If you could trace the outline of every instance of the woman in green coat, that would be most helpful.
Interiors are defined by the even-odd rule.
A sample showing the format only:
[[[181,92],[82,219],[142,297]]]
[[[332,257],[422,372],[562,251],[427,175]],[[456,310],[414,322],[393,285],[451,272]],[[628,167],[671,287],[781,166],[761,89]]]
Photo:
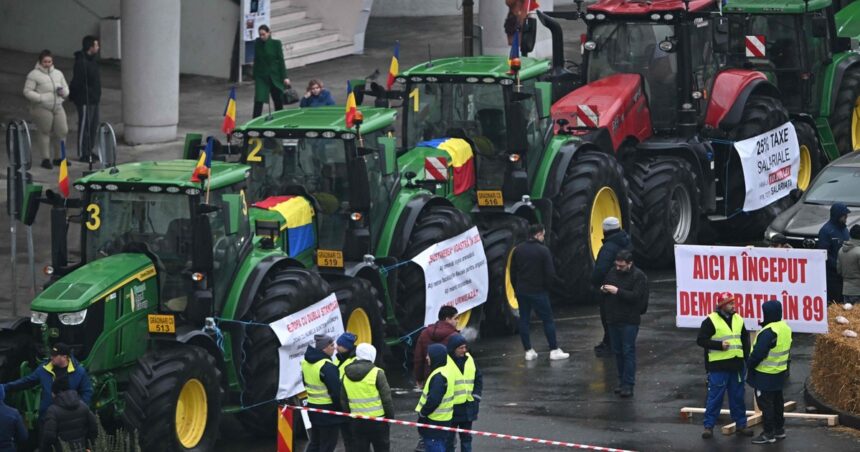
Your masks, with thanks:
[[[268,102],[270,94],[276,110],[281,110],[283,106],[283,93],[286,87],[290,84],[285,65],[281,40],[271,38],[270,28],[262,24],[258,29],[259,37],[255,40],[254,53],[254,65],[255,95],[253,109],[253,117],[261,116],[263,104]]]

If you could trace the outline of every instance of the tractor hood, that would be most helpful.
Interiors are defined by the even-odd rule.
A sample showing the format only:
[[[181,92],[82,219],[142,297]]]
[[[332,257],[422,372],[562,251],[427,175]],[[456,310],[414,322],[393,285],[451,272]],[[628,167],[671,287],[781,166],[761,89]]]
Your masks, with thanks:
[[[116,291],[133,280],[143,281],[155,275],[157,271],[151,260],[145,254],[131,253],[122,253],[103,258],[89,263],[64,276],[46,289],[33,300],[31,309],[40,312],[74,312],[82,310]]]
[[[835,14],[835,21],[837,36],[841,38],[851,38],[856,39],[860,38],[860,2],[852,2],[845,6]]]

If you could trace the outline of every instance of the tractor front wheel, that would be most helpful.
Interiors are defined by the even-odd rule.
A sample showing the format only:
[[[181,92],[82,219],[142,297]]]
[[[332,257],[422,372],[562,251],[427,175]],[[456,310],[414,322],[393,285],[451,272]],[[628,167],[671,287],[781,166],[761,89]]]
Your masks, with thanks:
[[[483,326],[484,330],[497,335],[510,335],[517,332],[519,315],[518,304],[511,282],[511,257],[515,246],[527,239],[528,221],[521,217],[509,215],[483,217],[478,223],[488,265],[489,277],[489,288],[488,299],[484,306],[484,312],[485,316]]]
[[[797,188],[804,191],[808,189],[812,180],[822,168],[823,160],[823,154],[814,128],[806,122],[800,121],[793,122],[798,140],[800,151],[800,163],[798,173],[798,177]]]
[[[141,450],[178,451],[206,451],[212,449],[217,438],[221,411],[221,400],[220,373],[214,358],[201,347],[186,345],[149,352],[138,360],[137,366],[132,372],[125,398],[124,422],[129,430],[137,430]]]
[[[369,343],[377,349],[377,363],[382,363],[386,351],[384,323],[382,313],[383,305],[379,298],[378,291],[368,280],[360,278],[348,278],[330,282],[331,290],[335,293],[340,306],[341,313],[344,323],[344,330],[357,335],[356,344]]]
[[[832,129],[838,150],[842,155],[860,149],[860,68],[855,67],[848,70],[844,75],[836,97],[835,106],[830,119]]]

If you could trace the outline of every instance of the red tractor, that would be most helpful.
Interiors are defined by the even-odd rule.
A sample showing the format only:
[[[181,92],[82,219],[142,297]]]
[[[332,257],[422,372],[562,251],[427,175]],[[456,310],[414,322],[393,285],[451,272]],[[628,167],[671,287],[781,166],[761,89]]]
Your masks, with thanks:
[[[585,11],[549,13],[555,17],[585,20],[588,33],[582,36],[583,59],[581,70],[584,85],[553,104],[552,112],[556,133],[579,135],[606,152],[613,153],[622,164],[631,202],[632,235],[638,262],[656,267],[672,263],[674,245],[698,243],[706,225],[713,230],[760,237],[771,218],[787,206],[788,197],[756,211],[744,212],[745,182],[734,142],[767,132],[789,121],[789,115],[779,98],[780,92],[760,71],[725,68],[724,58],[729,40],[727,19],[720,15],[714,0],[654,0],[648,1],[600,0]],[[817,140],[806,145],[818,147]]]

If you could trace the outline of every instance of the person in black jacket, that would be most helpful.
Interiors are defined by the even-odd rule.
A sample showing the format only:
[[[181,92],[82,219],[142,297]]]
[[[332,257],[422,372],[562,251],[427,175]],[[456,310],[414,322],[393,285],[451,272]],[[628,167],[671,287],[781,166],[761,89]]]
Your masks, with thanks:
[[[604,235],[603,244],[598,253],[594,266],[591,279],[593,287],[597,290],[602,285],[606,275],[614,264],[615,259],[619,251],[627,249],[632,249],[632,243],[629,234],[621,229],[621,224],[618,218],[614,217],[608,217],[603,220],[602,227]],[[600,302],[600,313],[604,334],[600,343],[594,347],[595,354],[599,357],[607,357],[612,355],[612,351],[609,342],[609,337],[608,326],[606,320],[605,303]],[[599,297],[601,302],[603,297]]]
[[[850,239],[849,232],[847,225],[847,218],[850,211],[844,203],[835,203],[831,206],[830,213],[830,219],[820,228],[817,241],[817,248],[827,250],[826,269],[826,284],[828,299],[832,302],[839,303],[843,303],[842,288],[843,282],[842,278],[838,272],[838,254],[844,242]]]
[[[748,372],[747,381],[755,390],[755,397],[762,412],[764,432],[751,441],[755,444],[766,444],[787,438],[784,427],[784,409],[783,388],[788,376],[790,364],[790,350],[792,339],[791,329],[782,320],[782,304],[776,300],[771,300],[762,304],[763,319],[761,323],[762,328],[757,336],[747,360]],[[778,340],[783,343],[783,350],[774,350],[778,345]],[[781,325],[783,328],[774,328]]]
[[[325,387],[325,393],[332,403],[314,403],[309,391],[308,407],[337,411],[342,411],[342,406],[340,401],[341,385],[339,370],[331,360],[336,350],[333,337],[317,333],[314,337],[314,344],[307,347],[302,364],[304,386],[307,390],[309,384],[317,385],[316,379]],[[311,423],[310,438],[306,452],[333,452],[338,444],[340,426],[347,420],[339,416],[310,412],[308,414]],[[305,372],[316,366],[320,368],[313,381],[309,381],[310,376]]]
[[[531,345],[529,327],[532,307],[543,322],[544,331],[550,348],[550,360],[568,359],[569,354],[564,352],[558,347],[555,328],[549,296],[549,288],[558,281],[550,252],[544,244],[545,230],[543,224],[531,224],[529,228],[529,240],[516,246],[512,254],[511,277],[519,305],[519,331],[525,352],[525,360],[530,361],[536,359],[538,355]]]
[[[28,439],[28,433],[21,416],[17,410],[5,404],[5,386],[0,384],[0,452],[13,452],[17,451],[17,447]]]
[[[455,392],[455,402],[452,423],[452,427],[471,430],[473,422],[477,420],[482,393],[483,383],[482,374],[473,357],[469,353],[466,339],[461,334],[455,334],[449,340],[447,347],[449,357],[462,375],[465,387],[471,385],[471,392],[467,395],[457,394],[461,389],[459,384]],[[472,452],[472,434],[460,432],[459,436],[461,444],[460,452]],[[456,447],[454,435],[450,435],[447,447],[448,452],[455,452]],[[472,383],[468,383],[471,375],[465,374],[467,365],[473,366],[475,371],[473,376]],[[466,402],[456,403],[458,397],[466,397]]]
[[[600,289],[604,296],[604,302],[606,306],[606,316],[610,334],[610,343],[615,355],[619,381],[619,385],[614,392],[622,397],[632,397],[635,380],[636,361],[635,352],[635,343],[639,328],[641,315],[647,311],[649,297],[647,276],[633,264],[632,252],[628,250],[622,250],[617,254],[614,267],[607,274],[603,284]]]
[[[453,376],[444,369],[434,375],[433,371],[441,367],[446,367],[449,359],[446,346],[439,344],[430,344],[427,357],[431,371],[431,376],[427,379],[422,399],[416,407],[418,414],[418,423],[451,427],[452,420],[443,421],[430,419],[442,404],[449,385],[454,385]],[[427,452],[441,452],[445,450],[450,438],[455,434],[451,432],[423,427],[418,427],[418,431]]]
[[[41,440],[39,450],[43,452],[53,451],[58,452],[62,450],[60,441],[67,443],[73,452],[80,452],[87,449],[87,445],[95,440],[98,434],[98,419],[82,401],[76,391],[70,389],[68,378],[61,378],[54,382],[52,388],[53,403],[47,410],[43,419]]]
[[[75,52],[75,59],[69,97],[75,104],[78,115],[78,156],[81,162],[87,162],[99,158],[92,153],[95,143],[95,138],[99,121],[99,105],[101,93],[100,74],[98,63],[99,41],[96,37],[87,35],[82,39],[82,50]],[[57,160],[54,165],[60,164]]]

